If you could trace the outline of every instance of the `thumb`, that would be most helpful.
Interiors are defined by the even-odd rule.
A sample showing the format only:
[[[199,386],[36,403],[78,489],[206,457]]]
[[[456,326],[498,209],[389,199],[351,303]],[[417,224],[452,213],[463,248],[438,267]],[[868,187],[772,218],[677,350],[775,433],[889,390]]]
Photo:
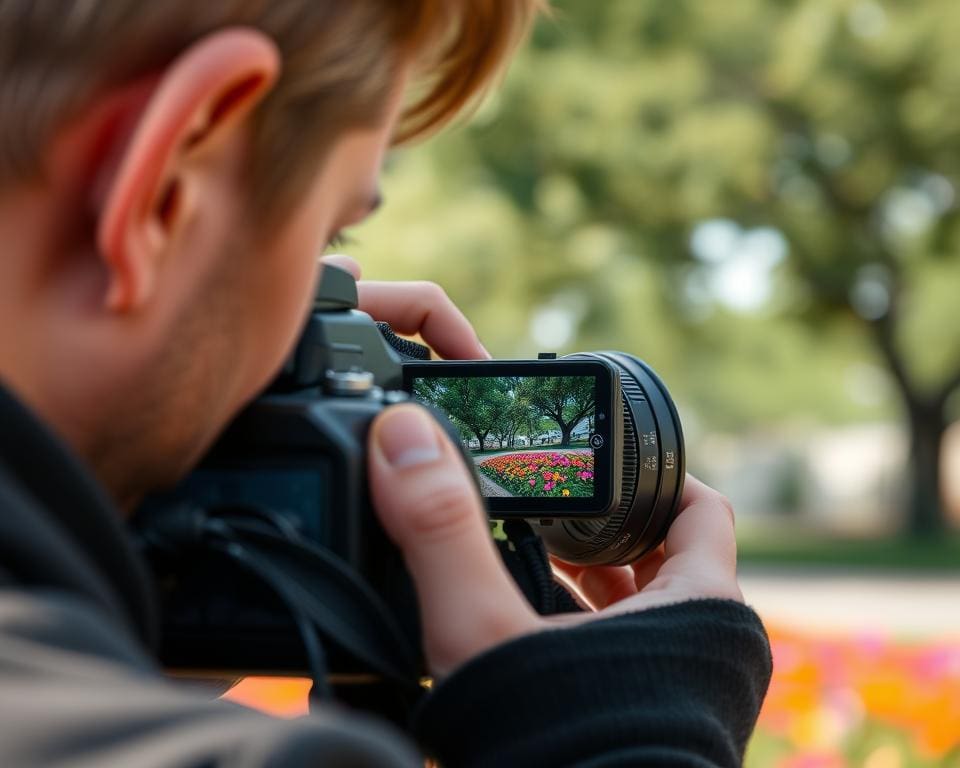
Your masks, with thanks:
[[[372,500],[384,529],[402,552],[417,589],[427,660],[432,674],[441,676],[493,646],[539,628],[539,621],[507,572],[492,541],[488,522],[474,483],[459,453],[429,412],[416,405],[401,405],[388,408],[375,420],[371,432],[369,468]]]

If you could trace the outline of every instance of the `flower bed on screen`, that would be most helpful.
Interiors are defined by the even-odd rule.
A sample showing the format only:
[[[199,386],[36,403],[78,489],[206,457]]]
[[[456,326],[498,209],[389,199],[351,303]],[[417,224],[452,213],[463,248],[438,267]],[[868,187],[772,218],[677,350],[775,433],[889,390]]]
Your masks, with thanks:
[[[509,454],[502,454],[485,460],[478,465],[479,471],[515,496],[526,497],[592,497],[594,493],[594,458],[591,452],[575,451],[556,451],[534,452],[527,451]]]

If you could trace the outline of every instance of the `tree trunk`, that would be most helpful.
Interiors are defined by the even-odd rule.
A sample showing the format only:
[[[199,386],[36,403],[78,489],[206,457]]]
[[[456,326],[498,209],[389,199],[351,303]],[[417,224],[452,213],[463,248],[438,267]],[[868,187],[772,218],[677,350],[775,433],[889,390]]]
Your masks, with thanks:
[[[489,433],[482,433],[476,430],[474,433],[478,440],[479,444],[479,451],[485,451],[485,442],[486,438]]]
[[[571,434],[574,426],[575,425],[571,424],[566,426],[561,425],[561,447],[569,447],[571,440]]]
[[[942,534],[946,529],[946,509],[941,480],[941,461],[944,435],[947,427],[942,405],[911,403],[908,410],[910,431],[910,452],[908,464],[910,486],[906,525],[907,533],[916,538],[930,538]]]
[[[896,331],[899,312],[899,295],[895,291],[891,296],[891,307],[885,316],[870,324],[874,339],[892,374],[908,418],[910,438],[908,464],[909,494],[906,511],[905,532],[915,538],[932,538],[947,530],[946,506],[941,479],[941,465],[944,436],[947,428],[946,405],[952,392],[960,385],[960,375],[955,373],[936,394],[926,396],[920,393],[896,344]],[[884,263],[893,263],[889,257]]]

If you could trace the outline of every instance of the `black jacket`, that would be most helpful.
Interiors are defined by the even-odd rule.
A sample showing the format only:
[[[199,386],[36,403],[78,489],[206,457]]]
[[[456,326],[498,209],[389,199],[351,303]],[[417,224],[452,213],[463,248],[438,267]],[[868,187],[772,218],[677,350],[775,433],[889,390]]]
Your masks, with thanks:
[[[333,709],[293,721],[277,720],[200,694],[164,678],[151,654],[157,623],[149,576],[128,540],[120,516],[86,470],[42,424],[0,387],[0,764],[6,768],[33,766],[271,766],[423,766],[416,742],[445,765],[548,766],[570,765],[739,766],[770,676],[769,645],[757,616],[747,608],[728,601],[695,601],[522,638],[476,658],[437,687],[422,704],[410,735],[358,714]]]

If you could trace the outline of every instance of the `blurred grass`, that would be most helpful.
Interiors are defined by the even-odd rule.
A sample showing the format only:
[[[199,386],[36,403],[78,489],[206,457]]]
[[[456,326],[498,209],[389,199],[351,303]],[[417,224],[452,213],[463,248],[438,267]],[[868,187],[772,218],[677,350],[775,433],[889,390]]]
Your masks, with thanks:
[[[765,538],[756,532],[738,537],[738,557],[741,565],[800,567],[813,567],[914,572],[960,572],[960,536],[955,535],[923,540],[913,540],[896,538],[882,539],[850,539],[818,536],[811,534],[783,537],[782,533],[774,538]]]

